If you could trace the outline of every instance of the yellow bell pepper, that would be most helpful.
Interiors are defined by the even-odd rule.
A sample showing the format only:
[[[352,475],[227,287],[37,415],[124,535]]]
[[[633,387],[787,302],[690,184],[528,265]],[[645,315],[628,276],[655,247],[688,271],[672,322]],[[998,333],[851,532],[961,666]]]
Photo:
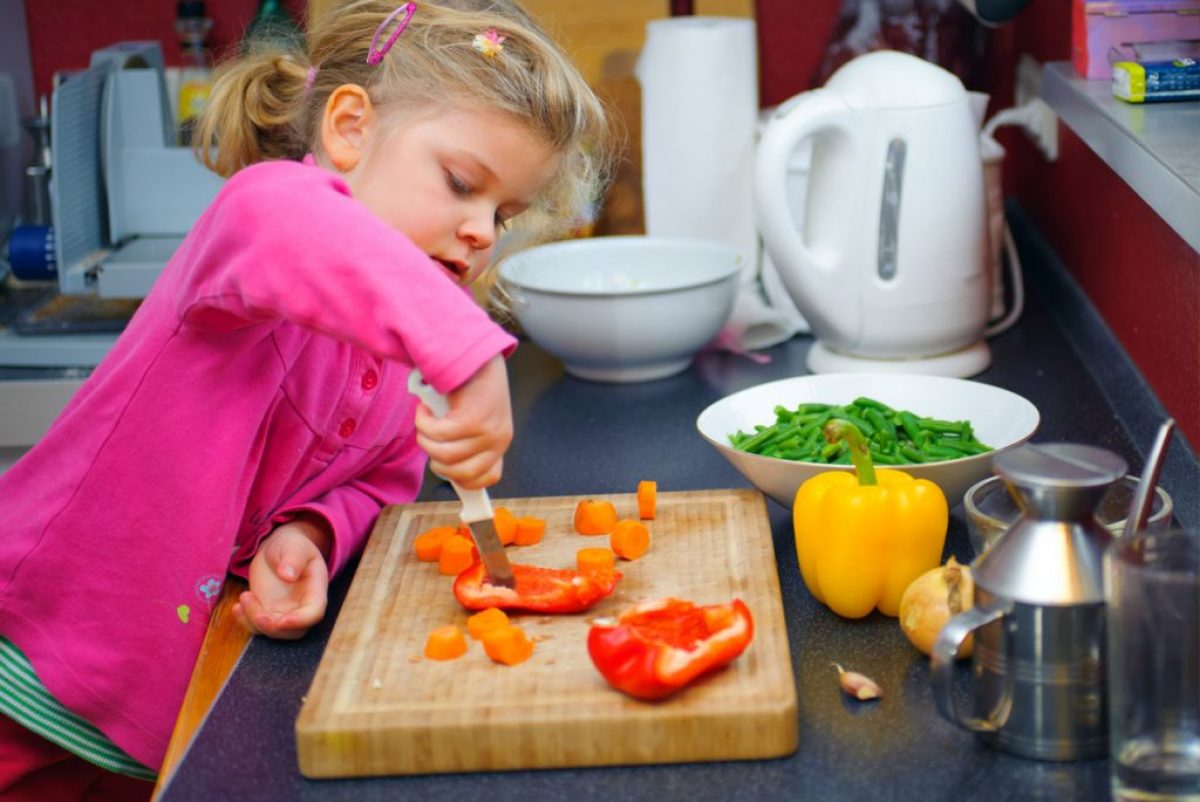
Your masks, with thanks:
[[[936,484],[895,469],[874,470],[865,439],[853,424],[835,419],[826,426],[825,437],[832,442],[843,438],[849,446],[856,473],[833,471],[816,474],[801,485],[794,498],[793,519],[796,548],[801,575],[811,594],[836,613],[847,618],[862,618],[875,609],[888,616],[897,616],[902,593],[915,578],[940,564],[948,523],[948,505],[944,494]]]

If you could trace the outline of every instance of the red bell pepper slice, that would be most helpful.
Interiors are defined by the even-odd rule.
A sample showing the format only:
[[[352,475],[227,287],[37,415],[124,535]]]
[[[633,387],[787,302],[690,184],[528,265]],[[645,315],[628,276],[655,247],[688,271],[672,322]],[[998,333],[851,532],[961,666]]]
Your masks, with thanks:
[[[623,575],[618,571],[585,574],[569,569],[553,569],[513,563],[514,588],[493,585],[487,581],[486,569],[481,562],[477,561],[457,576],[453,586],[454,595],[466,609],[481,610],[491,607],[547,613],[571,613],[585,610],[612,593]]]
[[[648,700],[659,699],[674,693],[701,676],[728,664],[742,653],[753,638],[753,622],[749,608],[738,598],[724,604],[698,606],[689,601],[668,597],[640,604],[626,611],[617,618],[596,621],[588,633],[588,651],[593,663],[609,683],[630,696]]]

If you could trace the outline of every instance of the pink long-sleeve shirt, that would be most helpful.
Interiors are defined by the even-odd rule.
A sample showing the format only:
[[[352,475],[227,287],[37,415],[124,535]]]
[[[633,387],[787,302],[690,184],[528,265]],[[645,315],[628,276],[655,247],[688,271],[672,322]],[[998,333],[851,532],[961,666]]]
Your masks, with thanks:
[[[361,548],[382,505],[412,501],[419,491],[426,459],[415,444],[414,401],[404,384],[414,365],[439,392],[451,392],[497,354],[510,352],[516,342],[409,240],[366,210],[337,176],[310,163],[270,162],[248,167],[230,179],[190,232],[117,342],[38,444],[0,479],[0,631],[26,654],[49,692],[145,765],[160,766],[219,589],[228,570],[243,575],[260,542],[274,526],[304,510],[324,516],[334,533],[329,569],[336,574]]]

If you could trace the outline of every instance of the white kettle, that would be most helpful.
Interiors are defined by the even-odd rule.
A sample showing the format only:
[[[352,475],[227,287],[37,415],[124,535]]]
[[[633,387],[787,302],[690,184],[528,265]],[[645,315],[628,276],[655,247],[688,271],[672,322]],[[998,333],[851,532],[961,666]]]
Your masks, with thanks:
[[[963,377],[983,371],[991,362],[990,352],[983,338],[990,314],[991,278],[988,268],[984,181],[979,142],[980,115],[957,76],[931,63],[900,52],[878,51],[850,60],[821,88],[797,95],[779,107],[764,128],[756,155],[755,200],[760,234],[784,284],[816,337],[807,365],[814,372],[871,371],[914,372]],[[803,222],[794,220],[788,198],[788,163],[795,148],[809,138],[813,149]]]

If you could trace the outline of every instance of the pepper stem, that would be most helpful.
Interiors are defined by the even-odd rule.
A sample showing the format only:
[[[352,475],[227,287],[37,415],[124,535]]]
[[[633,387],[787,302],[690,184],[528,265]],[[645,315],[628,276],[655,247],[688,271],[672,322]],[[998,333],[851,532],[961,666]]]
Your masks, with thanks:
[[[826,440],[831,443],[842,441],[847,445],[859,484],[865,486],[878,484],[873,462],[869,452],[869,445],[859,429],[851,422],[835,418],[828,421],[823,429],[823,434]]]

